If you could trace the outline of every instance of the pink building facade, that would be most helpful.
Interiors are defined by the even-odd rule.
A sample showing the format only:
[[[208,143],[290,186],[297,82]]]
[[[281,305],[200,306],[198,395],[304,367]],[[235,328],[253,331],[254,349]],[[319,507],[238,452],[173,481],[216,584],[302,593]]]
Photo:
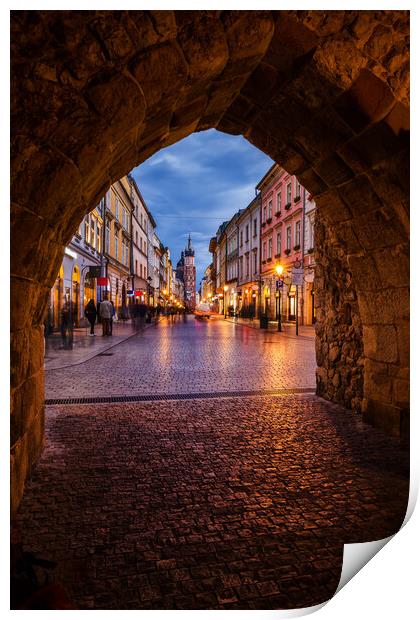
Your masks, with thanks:
[[[283,321],[295,321],[297,312],[300,324],[315,323],[315,310],[313,292],[313,259],[306,257],[307,251],[312,254],[313,248],[304,247],[309,238],[313,240],[313,231],[306,230],[310,224],[313,228],[313,217],[309,220],[306,215],[308,206],[311,206],[311,214],[315,206],[309,199],[308,192],[301,186],[296,177],[289,174],[276,163],[269,170],[256,187],[261,197],[261,287],[260,312],[268,316],[270,320],[278,320],[279,310]],[[275,269],[278,264],[282,265],[284,278],[283,285],[278,284],[279,279]],[[293,270],[303,269],[300,283],[296,285],[296,270],[294,274]]]

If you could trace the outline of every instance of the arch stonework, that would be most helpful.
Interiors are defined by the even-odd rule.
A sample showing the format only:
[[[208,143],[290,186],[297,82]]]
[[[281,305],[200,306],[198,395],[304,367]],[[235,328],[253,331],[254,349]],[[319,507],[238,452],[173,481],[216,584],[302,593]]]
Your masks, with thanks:
[[[11,166],[12,196],[12,252],[11,261],[12,511],[18,506],[29,470],[42,451],[44,414],[43,319],[51,286],[60,267],[63,250],[83,216],[93,208],[111,184],[160,149],[197,131],[213,128],[243,136],[294,175],[313,195],[318,205],[316,297],[318,322],[316,332],[317,394],[361,411],[367,420],[396,434],[406,431],[408,415],[408,361],[409,281],[408,250],[409,65],[408,56],[409,18],[406,11],[82,11],[12,11],[11,27],[12,55],[12,147]]]

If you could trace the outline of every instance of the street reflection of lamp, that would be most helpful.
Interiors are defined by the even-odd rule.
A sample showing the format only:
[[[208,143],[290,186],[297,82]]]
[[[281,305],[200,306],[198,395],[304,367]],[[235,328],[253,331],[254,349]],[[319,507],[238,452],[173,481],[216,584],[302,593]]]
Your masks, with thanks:
[[[224,289],[224,298],[223,296],[224,302],[224,317],[226,320],[227,315],[226,310],[226,294],[228,290],[228,286],[225,285],[223,291]]]
[[[282,331],[281,318],[281,289],[283,280],[282,276],[284,269],[284,267],[280,264],[275,265],[275,270],[278,277],[278,291],[279,295],[278,310],[278,331],[280,332]]]

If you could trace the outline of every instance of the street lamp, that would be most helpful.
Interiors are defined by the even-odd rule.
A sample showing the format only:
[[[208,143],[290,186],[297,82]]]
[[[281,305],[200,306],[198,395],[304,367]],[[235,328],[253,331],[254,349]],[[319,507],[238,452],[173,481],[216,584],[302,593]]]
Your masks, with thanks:
[[[281,289],[282,285],[279,283],[282,283],[282,276],[284,269],[284,267],[280,264],[275,265],[275,270],[278,277],[278,290],[279,298],[278,305],[278,331],[280,332],[282,331],[281,318]]]
[[[224,318],[225,320],[227,316],[226,309],[226,293],[228,290],[228,286],[225,285],[224,288]]]

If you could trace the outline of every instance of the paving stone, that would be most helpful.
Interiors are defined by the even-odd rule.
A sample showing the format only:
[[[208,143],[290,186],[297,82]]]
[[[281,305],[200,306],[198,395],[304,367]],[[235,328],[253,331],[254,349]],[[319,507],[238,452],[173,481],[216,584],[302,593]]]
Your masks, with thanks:
[[[274,609],[315,605],[333,596],[340,578],[343,544],[383,538],[397,531],[404,518],[408,494],[408,451],[400,441],[364,424],[360,416],[310,394],[292,393],[280,396],[260,396],[46,407],[46,449],[28,484],[18,516],[18,526],[25,549],[58,562],[53,576],[66,588],[75,607],[82,609]],[[268,345],[264,334],[246,328],[223,322],[191,322],[172,325],[163,324],[117,346],[112,365],[102,357],[75,367],[49,372],[49,397],[76,390],[79,395],[128,390],[196,392],[219,388],[217,380],[238,390],[257,384],[262,387],[314,385],[314,343],[281,337]]]

